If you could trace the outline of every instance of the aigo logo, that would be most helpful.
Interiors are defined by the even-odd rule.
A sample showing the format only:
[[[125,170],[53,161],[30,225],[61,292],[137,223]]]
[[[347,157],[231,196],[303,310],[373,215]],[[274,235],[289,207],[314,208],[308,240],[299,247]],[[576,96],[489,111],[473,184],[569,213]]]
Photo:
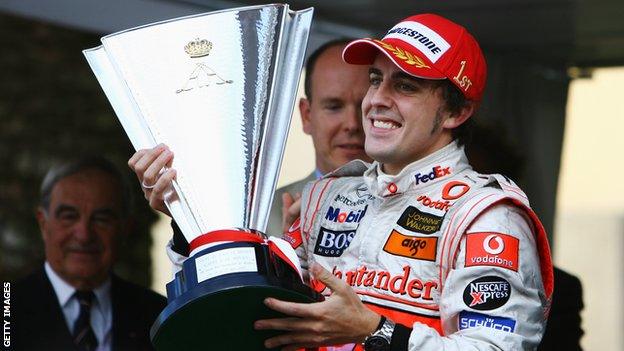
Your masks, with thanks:
[[[489,232],[479,232],[475,233],[468,233],[466,237],[466,252],[465,267],[476,266],[493,266],[500,267],[516,271],[518,270],[518,265],[519,239],[508,234]]]

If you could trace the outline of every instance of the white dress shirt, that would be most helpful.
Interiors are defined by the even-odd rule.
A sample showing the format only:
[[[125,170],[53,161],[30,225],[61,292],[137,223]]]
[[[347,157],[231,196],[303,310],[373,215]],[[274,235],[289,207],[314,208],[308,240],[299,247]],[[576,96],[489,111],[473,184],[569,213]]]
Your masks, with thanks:
[[[111,351],[112,341],[112,315],[111,292],[111,281],[109,277],[102,285],[93,290],[95,297],[90,312],[90,320],[93,331],[98,341],[98,346],[96,351]],[[51,267],[47,260],[45,263],[45,271],[51,283],[63,312],[70,334],[73,330],[73,326],[78,318],[80,311],[79,303],[74,295],[76,289],[63,280]]]

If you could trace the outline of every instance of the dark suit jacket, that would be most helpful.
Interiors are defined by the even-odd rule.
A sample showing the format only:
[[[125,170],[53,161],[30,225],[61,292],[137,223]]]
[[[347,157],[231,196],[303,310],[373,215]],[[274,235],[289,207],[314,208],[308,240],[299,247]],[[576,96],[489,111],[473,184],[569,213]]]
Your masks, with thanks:
[[[72,341],[71,332],[68,327],[54,290],[43,268],[20,281],[12,285],[11,294],[12,345],[11,350],[55,350],[72,351],[76,349]],[[111,285],[112,313],[112,350],[116,351],[135,350],[153,350],[149,337],[149,331],[152,324],[160,312],[166,305],[166,298],[154,292],[123,280],[113,275]]]
[[[275,192],[267,226],[266,234],[279,237],[282,237],[282,208],[283,204],[282,199],[282,194],[287,192],[294,196],[297,193],[301,193],[305,185],[309,182],[316,180],[316,176],[315,172],[313,172],[303,179],[284,186],[276,190]]]
[[[581,318],[580,313],[583,308],[582,291],[581,281],[576,277],[556,267],[554,269],[554,291],[552,301],[551,309],[545,333],[537,351],[563,350],[568,351],[573,351],[582,350],[580,344],[580,339],[584,333],[581,327]]]

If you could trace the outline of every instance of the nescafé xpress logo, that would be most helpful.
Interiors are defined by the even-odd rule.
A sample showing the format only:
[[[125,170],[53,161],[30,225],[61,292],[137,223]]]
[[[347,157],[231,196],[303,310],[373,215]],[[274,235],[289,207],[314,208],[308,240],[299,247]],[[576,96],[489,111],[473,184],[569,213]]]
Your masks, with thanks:
[[[468,284],[463,293],[463,299],[465,304],[472,309],[481,310],[492,310],[501,307],[509,300],[511,293],[511,287],[508,281],[500,277],[494,276],[486,276],[474,280]]]

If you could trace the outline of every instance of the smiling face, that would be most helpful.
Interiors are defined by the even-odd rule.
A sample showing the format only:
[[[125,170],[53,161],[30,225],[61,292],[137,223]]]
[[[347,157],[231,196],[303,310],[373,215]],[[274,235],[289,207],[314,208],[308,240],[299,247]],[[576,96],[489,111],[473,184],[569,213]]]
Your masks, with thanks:
[[[451,129],[456,127],[468,118],[467,111],[463,111],[458,115],[451,115],[447,110],[439,82],[416,78],[403,72],[384,55],[378,55],[369,71],[370,87],[361,107],[365,115],[363,123],[366,136],[365,150],[368,155],[383,164],[384,171],[389,174],[397,174],[407,165],[440,149],[452,141]]]
[[[368,87],[367,67],[346,64],[340,59],[343,46],[337,45],[329,48],[322,53],[315,65],[311,82],[311,99],[302,99],[299,104],[304,132],[312,136],[315,150],[317,168],[323,173],[329,172],[354,159],[371,160],[364,152],[364,135],[362,127],[361,103]]]
[[[110,175],[101,171],[87,169],[60,179],[51,190],[49,209],[40,208],[36,214],[44,241],[46,258],[53,270],[69,284],[79,289],[92,289],[103,283],[107,277],[113,264],[117,241],[124,228],[121,214],[122,210],[121,187]]]

